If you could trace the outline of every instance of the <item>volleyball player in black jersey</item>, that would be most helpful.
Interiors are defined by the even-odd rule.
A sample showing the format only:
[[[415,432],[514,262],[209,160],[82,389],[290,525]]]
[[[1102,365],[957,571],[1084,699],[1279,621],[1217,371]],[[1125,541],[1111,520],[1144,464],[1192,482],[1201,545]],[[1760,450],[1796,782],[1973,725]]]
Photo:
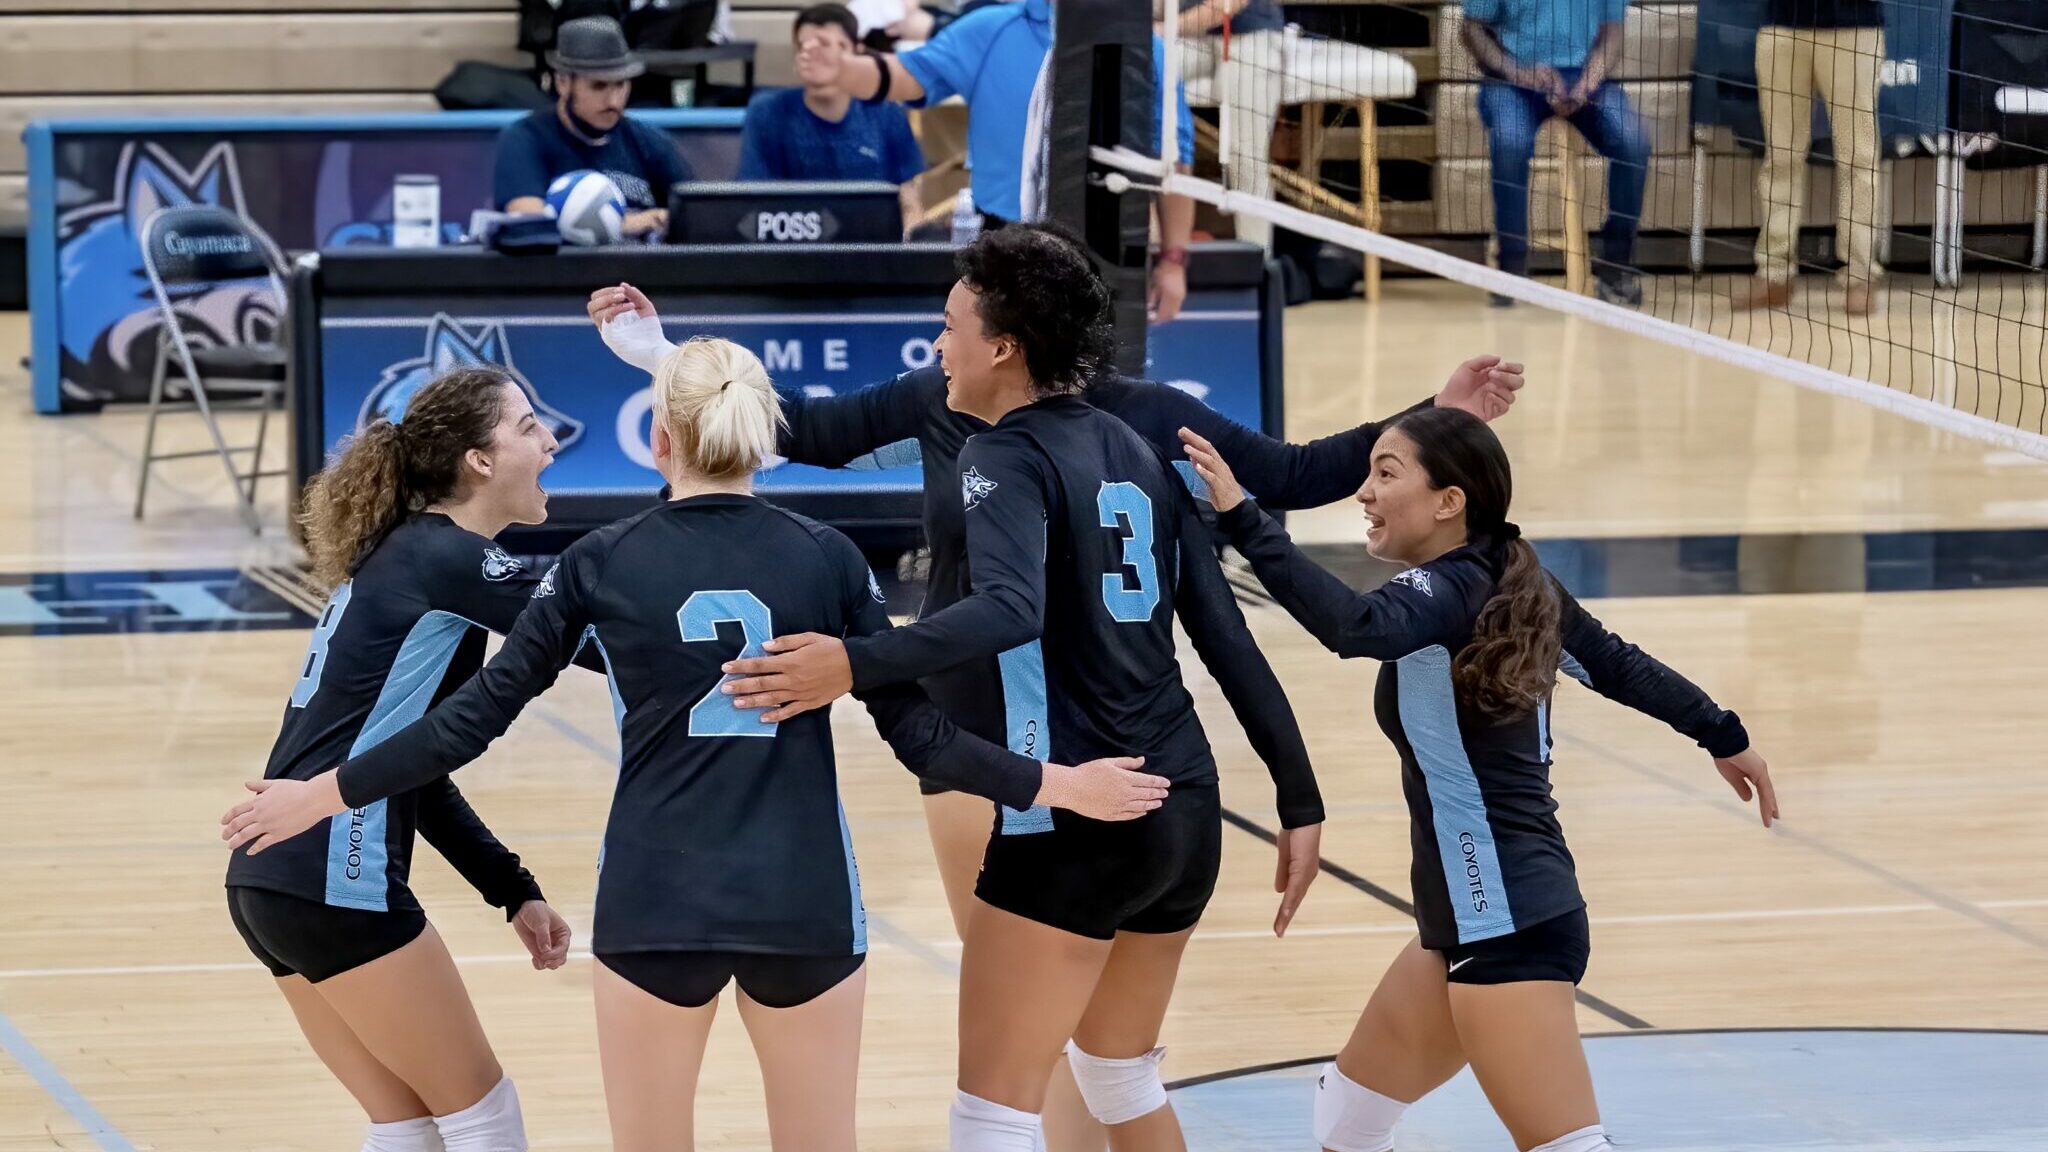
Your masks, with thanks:
[[[726,686],[743,707],[773,705],[763,722],[783,721],[839,691],[939,674],[969,655],[998,658],[1010,746],[1077,756],[1125,747],[1175,784],[1162,810],[1132,824],[1111,826],[1047,811],[1005,809],[989,842],[965,936],[961,994],[960,1073],[952,1120],[952,1148],[964,1152],[1034,1148],[1049,1077],[1064,1050],[1083,1099],[1119,1151],[1181,1148],[1181,1135],[1159,1078],[1157,1038],[1182,952],[1216,882],[1222,828],[1214,759],[1174,657],[1176,615],[1275,779],[1285,891],[1275,930],[1283,930],[1314,872],[1321,804],[1292,710],[1250,636],[1187,487],[1166,458],[1122,421],[1085,403],[1078,394],[1108,362],[1110,294],[1078,244],[1046,227],[1019,226],[988,234],[962,251],[938,349],[949,376],[948,404],[990,426],[961,447],[959,465],[972,593],[910,625],[875,637],[785,636],[785,657],[740,659],[727,667],[745,677]],[[828,687],[792,693],[761,673],[792,665]]]
[[[989,427],[983,419],[948,405],[947,374],[975,373],[977,365],[957,357],[840,395],[819,397],[793,391],[784,398],[788,421],[775,450],[793,462],[825,467],[882,466],[920,462],[923,475],[923,528],[930,556],[927,590],[919,615],[936,613],[969,594],[964,508],[958,497],[959,453],[968,437]],[[1234,422],[1177,387],[1104,373],[1081,396],[1088,404],[1119,417],[1192,478],[1193,472],[1179,456],[1178,428],[1193,426],[1212,438],[1271,508],[1309,508],[1342,499],[1362,482],[1380,423],[1370,423],[1305,444],[1284,444]],[[925,780],[925,814],[954,926],[963,936],[991,827],[991,808],[978,797],[950,792]],[[1008,729],[1000,666],[994,657],[982,656],[923,678],[920,685],[951,719],[985,739],[1003,741]],[[620,359],[651,372],[670,348],[651,300],[628,283],[594,290],[586,308],[607,344]],[[1460,365],[1440,392],[1420,403],[1461,407],[1490,420],[1506,412],[1523,382],[1521,365],[1482,355]],[[1050,1152],[1101,1152],[1106,1136],[1091,1118],[1062,1062],[1055,1072],[1043,1116]]]
[[[766,1080],[771,1138],[776,1149],[824,1152],[852,1149],[867,925],[847,825],[838,801],[829,717],[820,711],[769,727],[719,693],[720,664],[786,628],[859,635],[887,631],[887,609],[858,549],[839,533],[750,496],[752,475],[773,445],[779,402],[757,358],[733,343],[706,339],[672,353],[656,379],[654,454],[671,486],[671,501],[580,539],[540,581],[535,599],[497,657],[422,721],[306,785],[276,786],[230,815],[230,830],[268,855],[297,843],[286,838],[325,814],[426,785],[475,757],[586,643],[609,665],[623,748],[618,787],[604,841],[594,927],[599,1035],[615,1147],[627,1152],[689,1148],[695,1080],[720,989],[734,978]],[[958,730],[911,684],[862,694],[900,759],[916,771],[1017,807],[1059,804],[1104,820],[1128,819],[1159,808],[1167,783],[1119,757],[1073,769],[1017,755]]]
[[[1400,754],[1414,852],[1412,880],[1419,934],[1391,965],[1338,1058],[1321,1071],[1315,1103],[1314,1133],[1329,1152],[1387,1152],[1401,1111],[1468,1064],[1521,1150],[1599,1152],[1609,1149],[1577,1030],[1573,993],[1590,957],[1589,925],[1550,789],[1550,702],[1559,667],[1601,694],[1652,716],[1699,743],[1743,801],[1755,796],[1766,827],[1778,814],[1769,772],[1738,719],[1677,673],[1608,632],[1546,573],[1507,515],[1511,494],[1510,466],[1498,440],[1484,424],[1463,413],[1432,409],[1404,416],[1382,436],[1360,493],[1373,555],[1412,566],[1380,589],[1362,596],[1305,557],[1244,493],[1210,443],[1186,431],[1187,454],[1212,491],[1220,522],[1276,600],[1333,653],[1381,660],[1374,706],[1380,724]]]
[[[814,396],[792,391],[784,399],[787,422],[775,451],[795,463],[837,468],[921,463],[924,490],[923,527],[931,563],[922,616],[941,610],[968,594],[964,509],[957,495],[961,445],[988,423],[948,405],[947,374],[974,370],[956,361],[948,367],[935,364],[838,395]],[[1277,510],[1318,506],[1348,497],[1365,477],[1371,446],[1383,425],[1373,422],[1301,445],[1280,442],[1236,423],[1181,389],[1157,382],[1105,374],[1080,395],[1088,404],[1118,417],[1192,476],[1179,454],[1178,429],[1191,426],[1213,439],[1267,506]],[[950,794],[926,782],[926,814],[956,930],[963,930],[990,825],[990,810],[976,798]],[[622,284],[593,291],[586,309],[614,354],[649,373],[673,347],[665,338],[653,303],[633,285]],[[957,723],[989,740],[1004,740],[1005,724],[1000,672],[995,659],[976,659],[921,681],[930,697]],[[1523,382],[1521,365],[1482,355],[1462,363],[1437,394],[1419,403],[1463,408],[1490,420],[1507,412]]]
[[[303,779],[389,736],[471,675],[482,662],[485,629],[505,633],[529,601],[537,580],[489,539],[509,524],[543,522],[546,500],[537,480],[557,447],[518,386],[493,369],[461,369],[430,383],[415,396],[401,425],[380,420],[362,431],[307,491],[304,519],[316,576],[335,589],[313,635],[264,775],[268,780]],[[227,870],[229,913],[251,949],[273,974],[316,1053],[365,1109],[371,1122],[365,1152],[526,1148],[517,1097],[491,1050],[450,956],[407,884],[415,828],[493,905],[505,909],[538,968],[560,968],[569,948],[569,928],[544,902],[531,874],[488,831],[452,783],[444,778],[338,815],[323,828],[259,857],[236,851]]]

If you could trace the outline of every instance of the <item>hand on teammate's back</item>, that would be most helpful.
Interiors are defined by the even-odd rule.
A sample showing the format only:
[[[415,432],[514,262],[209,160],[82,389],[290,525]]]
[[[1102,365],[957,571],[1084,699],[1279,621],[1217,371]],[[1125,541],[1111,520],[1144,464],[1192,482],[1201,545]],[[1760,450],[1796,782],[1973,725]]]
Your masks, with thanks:
[[[1245,499],[1245,493],[1224,461],[1211,442],[1189,428],[1183,427],[1178,431],[1186,453],[1198,473],[1209,487],[1211,503],[1218,513],[1229,512]]]
[[[1770,778],[1768,765],[1752,746],[1734,757],[1714,759],[1716,768],[1744,803],[1756,797],[1764,826],[1769,827],[1780,817],[1774,786]]]
[[[1525,384],[1523,364],[1507,362],[1498,355],[1484,355],[1469,359],[1455,368],[1435,401],[1435,406],[1459,408],[1489,422],[1505,414],[1514,403],[1517,393]]]
[[[739,709],[773,708],[762,715],[762,723],[775,723],[827,705],[852,689],[852,674],[844,643],[838,638],[816,633],[804,633],[770,639],[763,647],[770,655],[731,661],[722,666],[722,671],[741,678],[728,681],[722,689]]]
[[[1073,767],[1047,762],[1035,803],[1062,808],[1099,821],[1123,821],[1137,818],[1162,806],[1171,784],[1166,778],[1141,772],[1143,757],[1116,757],[1093,760]]]
[[[233,849],[248,843],[251,856],[307,830],[322,820],[347,810],[340,795],[337,773],[329,771],[311,780],[282,779],[250,781],[244,786],[256,795],[230,808],[221,820],[221,837]]]
[[[567,922],[543,900],[529,900],[519,908],[512,922],[515,932],[530,955],[535,971],[559,969],[565,965],[571,945],[572,931]]]

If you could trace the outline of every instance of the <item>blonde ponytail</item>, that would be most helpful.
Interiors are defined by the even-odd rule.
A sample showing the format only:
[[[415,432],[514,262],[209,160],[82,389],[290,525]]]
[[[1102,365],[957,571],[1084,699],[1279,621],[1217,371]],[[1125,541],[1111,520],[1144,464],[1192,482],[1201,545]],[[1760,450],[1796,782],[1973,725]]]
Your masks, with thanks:
[[[752,473],[775,451],[777,434],[786,425],[778,397],[760,360],[747,349],[724,339],[697,336],[668,353],[653,376],[654,409],[674,443],[677,460],[707,479],[727,479]]]

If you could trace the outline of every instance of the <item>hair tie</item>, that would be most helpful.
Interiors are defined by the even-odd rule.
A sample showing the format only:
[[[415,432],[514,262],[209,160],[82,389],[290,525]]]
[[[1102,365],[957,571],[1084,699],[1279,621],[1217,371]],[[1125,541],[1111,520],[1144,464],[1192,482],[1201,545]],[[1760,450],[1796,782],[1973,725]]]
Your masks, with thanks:
[[[1496,537],[1503,543],[1508,543],[1522,538],[1522,532],[1519,526],[1513,522],[1504,520],[1495,533]]]
[[[733,381],[729,379],[721,384],[720,392],[723,396]]]

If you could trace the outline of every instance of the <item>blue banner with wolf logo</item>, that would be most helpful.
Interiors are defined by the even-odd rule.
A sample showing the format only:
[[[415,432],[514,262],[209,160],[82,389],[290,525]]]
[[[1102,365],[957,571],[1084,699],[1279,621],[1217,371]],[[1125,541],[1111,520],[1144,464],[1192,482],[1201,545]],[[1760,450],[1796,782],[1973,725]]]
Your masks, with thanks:
[[[496,136],[523,112],[475,112],[407,115],[35,122],[25,131],[29,170],[29,290],[31,306],[33,392],[37,411],[54,412],[146,399],[161,322],[141,264],[138,239],[143,221],[159,207],[215,203],[258,225],[287,251],[391,243],[391,197],[395,176],[419,174],[438,178],[444,236],[458,237],[472,210],[489,207]],[[262,284],[226,284],[178,296],[173,304],[198,344],[233,344],[271,340],[280,326],[279,303]],[[700,178],[729,179],[736,173],[741,110],[666,110],[634,114],[670,131]]]
[[[544,482],[556,494],[650,493],[661,484],[648,445],[652,403],[648,376],[611,356],[587,318],[571,302],[508,298],[498,301],[463,300],[446,311],[426,307],[393,314],[388,300],[332,299],[320,318],[321,441],[328,449],[374,416],[399,416],[418,387],[451,367],[491,364],[511,372],[562,446]],[[697,297],[688,310],[664,311],[664,327],[672,341],[705,334],[734,340],[759,355],[780,388],[822,396],[849,391],[937,361],[933,346],[941,325],[942,297],[927,301],[849,298],[815,304],[791,300],[782,312],[764,313],[722,308]],[[1249,289],[1192,292],[1180,319],[1152,330],[1150,376],[1189,392],[1233,419],[1256,429],[1264,424],[1261,333],[1258,293]],[[915,444],[906,440],[839,471],[772,461],[760,479],[763,490],[917,491],[922,484]]]

